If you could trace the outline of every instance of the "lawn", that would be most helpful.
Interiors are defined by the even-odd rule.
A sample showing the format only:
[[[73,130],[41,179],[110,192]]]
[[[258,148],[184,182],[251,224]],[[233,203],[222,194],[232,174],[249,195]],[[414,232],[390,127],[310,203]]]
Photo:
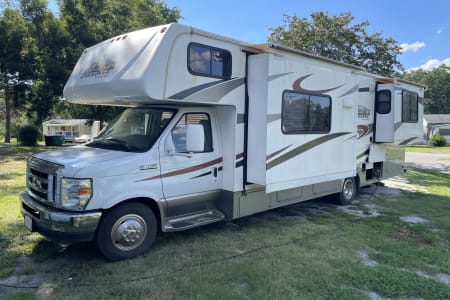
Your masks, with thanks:
[[[406,151],[409,152],[428,153],[433,153],[450,154],[450,146],[440,147],[434,147],[427,145],[411,145],[406,147]]]
[[[0,265],[0,298],[13,299],[192,299],[374,299],[391,298],[414,299],[450,299],[450,176],[435,172],[413,170],[394,180],[386,182],[386,186],[363,189],[354,205],[342,208],[328,203],[327,199],[314,200],[259,214],[230,222],[222,222],[183,232],[160,235],[154,248],[143,256],[120,262],[110,262],[102,258],[92,243],[61,245],[46,240],[36,233],[31,234],[25,230],[19,210],[19,195],[24,189],[25,158],[36,149],[13,146],[13,150],[0,149]]]

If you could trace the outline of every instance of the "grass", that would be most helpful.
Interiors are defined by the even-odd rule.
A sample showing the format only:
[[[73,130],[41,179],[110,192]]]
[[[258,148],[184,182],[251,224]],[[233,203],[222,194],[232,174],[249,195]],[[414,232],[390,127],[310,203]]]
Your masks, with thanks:
[[[30,234],[24,228],[20,213],[18,196],[24,189],[25,158],[37,149],[15,147],[14,151],[0,148],[0,210],[0,298],[17,299],[49,298],[96,299],[290,299],[367,299],[374,295],[385,298],[422,299],[450,299],[450,285],[438,279],[450,277],[450,217],[450,176],[441,173],[415,170],[405,173],[403,191],[397,194],[393,188],[366,189],[349,209],[362,212],[369,217],[361,218],[348,214],[322,199],[302,203],[240,219],[230,223],[222,222],[183,232],[160,235],[154,248],[144,255],[130,260],[111,263],[102,258],[93,244],[59,245],[48,241],[37,234]],[[33,287],[29,289],[7,288],[1,283],[13,276],[21,276],[13,285]],[[401,221],[404,216],[420,217],[426,222],[413,224]],[[377,217],[370,217],[374,210],[381,214]]]
[[[406,147],[406,151],[408,152],[427,153],[435,153],[446,154],[450,154],[450,146],[440,147],[434,147],[427,145],[409,145]]]

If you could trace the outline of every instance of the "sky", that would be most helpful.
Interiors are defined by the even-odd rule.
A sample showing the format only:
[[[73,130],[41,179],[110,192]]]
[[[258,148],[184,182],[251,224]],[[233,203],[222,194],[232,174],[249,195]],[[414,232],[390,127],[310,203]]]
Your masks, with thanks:
[[[309,18],[311,13],[317,11],[326,11],[330,15],[336,15],[343,12],[350,12],[355,18],[354,23],[366,21],[370,22],[367,28],[368,33],[382,32],[384,38],[392,37],[402,46],[403,52],[398,58],[407,70],[419,68],[430,70],[444,63],[450,66],[450,1],[446,0],[379,0],[375,1],[361,0],[228,0],[224,1],[198,0],[165,0],[169,7],[178,7],[182,17],[178,22],[190,26],[251,43],[265,43],[270,34],[270,28],[283,25],[283,15],[288,15]],[[50,7],[55,7],[56,0],[49,0]]]

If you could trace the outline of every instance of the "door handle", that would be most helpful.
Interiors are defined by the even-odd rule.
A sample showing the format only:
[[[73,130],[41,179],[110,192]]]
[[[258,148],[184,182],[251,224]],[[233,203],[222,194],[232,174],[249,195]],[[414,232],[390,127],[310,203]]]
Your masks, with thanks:
[[[216,167],[213,168],[213,173],[214,177],[217,177],[218,175],[218,168]]]

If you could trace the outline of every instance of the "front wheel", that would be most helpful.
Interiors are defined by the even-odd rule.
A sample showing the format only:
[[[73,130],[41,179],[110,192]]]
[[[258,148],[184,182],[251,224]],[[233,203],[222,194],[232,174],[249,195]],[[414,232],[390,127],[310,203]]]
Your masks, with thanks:
[[[338,204],[343,205],[348,205],[352,203],[356,196],[358,188],[356,183],[355,178],[351,177],[352,178],[348,178],[344,179],[342,186],[341,191],[338,195],[337,200],[338,200]]]
[[[151,248],[155,241],[157,233],[157,223],[156,218],[152,210],[147,206],[141,203],[125,203],[114,208],[110,211],[106,213],[101,222],[98,230],[96,242],[101,253],[110,260],[118,260],[130,258],[142,254]]]

